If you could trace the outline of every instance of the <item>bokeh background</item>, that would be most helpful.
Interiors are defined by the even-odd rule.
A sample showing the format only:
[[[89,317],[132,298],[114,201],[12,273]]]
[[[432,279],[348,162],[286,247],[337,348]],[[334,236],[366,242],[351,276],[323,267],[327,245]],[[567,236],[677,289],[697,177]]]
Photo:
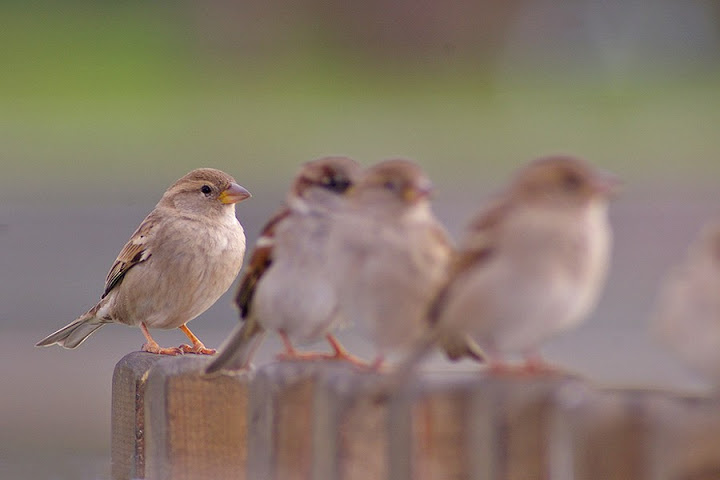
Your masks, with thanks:
[[[103,328],[76,351],[33,348],[34,343],[92,306],[99,296],[107,270],[122,245],[169,184],[194,167],[211,166],[228,171],[255,195],[237,208],[251,245],[264,221],[282,200],[284,189],[300,163],[325,154],[345,153],[368,165],[388,156],[409,156],[425,167],[437,184],[436,212],[454,235],[513,170],[535,156],[557,152],[576,153],[625,179],[625,191],[611,208],[616,241],[610,280],[598,309],[586,325],[551,342],[544,351],[549,359],[607,385],[702,390],[707,387],[665,354],[645,332],[659,280],[682,253],[703,222],[720,212],[720,4],[714,1],[628,0],[562,2],[558,0],[374,0],[332,3],[313,0],[183,1],[67,2],[4,0],[0,5],[0,352],[0,478],[94,479],[109,476],[110,381],[115,362],[142,344],[141,332],[117,325]],[[217,346],[237,320],[227,295],[193,324],[193,329],[209,346]],[[348,330],[340,336],[361,355],[370,350]],[[184,340],[180,332],[159,332],[157,339],[172,346]],[[261,351],[257,363],[269,360],[277,343],[270,340]],[[437,359],[434,368],[450,368]]]

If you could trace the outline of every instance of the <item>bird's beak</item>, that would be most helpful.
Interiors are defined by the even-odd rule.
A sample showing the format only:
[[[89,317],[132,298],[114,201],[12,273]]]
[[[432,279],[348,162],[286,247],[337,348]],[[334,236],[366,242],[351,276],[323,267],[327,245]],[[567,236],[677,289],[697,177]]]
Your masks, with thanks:
[[[220,202],[224,204],[234,204],[251,197],[250,192],[243,187],[235,183],[231,183],[227,189],[220,193],[219,198]]]
[[[404,198],[408,203],[412,203],[416,202],[421,199],[425,198],[430,197],[434,190],[434,186],[431,182],[427,181],[411,187],[405,189],[403,193]]]
[[[617,176],[611,173],[603,171],[599,173],[592,183],[593,190],[601,195],[608,196],[614,196],[620,191],[623,184],[622,180]]]

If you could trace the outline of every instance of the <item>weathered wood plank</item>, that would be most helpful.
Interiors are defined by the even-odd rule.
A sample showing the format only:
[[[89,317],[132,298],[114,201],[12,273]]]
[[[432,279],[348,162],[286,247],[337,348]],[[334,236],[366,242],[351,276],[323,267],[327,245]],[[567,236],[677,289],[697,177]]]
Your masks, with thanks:
[[[144,412],[145,386],[149,370],[161,357],[157,355],[141,352],[134,352],[125,356],[116,364],[112,381],[111,434],[111,479],[116,480],[122,480],[141,479],[145,478],[145,434],[144,430],[145,418]]]
[[[587,385],[573,385],[558,394],[553,420],[552,443],[552,479],[557,480],[572,480],[576,479],[591,480],[641,480],[650,479],[649,468],[648,434],[650,426],[646,405],[650,398],[658,394],[657,392],[638,390],[612,391],[598,391]]]
[[[388,478],[388,400],[378,398],[378,382],[380,375],[373,373],[364,373],[348,368],[329,370],[319,377],[315,397],[313,431],[313,480],[329,479],[348,480],[383,479]]]
[[[571,377],[557,374],[522,377],[489,376],[479,372],[471,376],[442,374],[440,378],[434,380],[427,375],[417,381],[411,392],[393,402],[390,415],[393,438],[390,445],[391,479],[549,479],[549,428],[554,395],[566,384],[579,381]],[[410,445],[403,444],[403,439],[409,439]]]
[[[266,479],[309,479],[312,475],[315,399],[319,379],[325,375],[335,371],[340,371],[349,376],[352,367],[341,363],[322,361],[312,362],[304,361],[298,362],[284,361],[267,365],[258,370],[251,386],[250,405],[250,416],[251,420],[247,434],[252,440],[249,445],[248,471],[251,478]]]
[[[365,478],[403,480],[463,479],[642,480],[706,480],[720,478],[720,397],[679,395],[669,392],[639,390],[601,390],[568,375],[503,376],[477,372],[421,373],[389,396],[378,397],[378,385],[384,384],[382,375],[358,371],[348,364],[324,361],[271,363],[250,374],[205,376],[202,371],[208,359],[189,355],[177,359],[137,352],[125,356],[117,365],[113,376],[112,423],[112,479],[117,480],[144,478],[151,480],[208,478],[219,479],[323,479],[352,480]]]
[[[252,374],[205,376],[202,371],[208,359],[188,355],[180,358],[165,358],[155,364],[149,373],[146,389],[146,479],[151,480],[174,480],[206,478],[221,479],[246,479],[246,471],[248,444],[248,416],[249,386]]]
[[[720,479],[720,397],[693,397],[668,394],[651,398],[648,407],[648,416],[652,421],[650,433],[650,451],[649,456],[651,477],[655,480],[715,480]]]

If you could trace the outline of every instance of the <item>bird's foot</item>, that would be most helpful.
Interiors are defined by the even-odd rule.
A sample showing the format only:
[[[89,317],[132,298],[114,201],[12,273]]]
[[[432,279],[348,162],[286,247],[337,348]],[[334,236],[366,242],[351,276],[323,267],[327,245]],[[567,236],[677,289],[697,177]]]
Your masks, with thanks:
[[[177,347],[173,347],[165,348],[161,347],[156,343],[146,343],[142,345],[141,351],[155,354],[175,356],[180,355],[184,353],[182,349]]]
[[[301,352],[295,351],[291,353],[287,352],[276,355],[276,359],[282,361],[315,361],[319,360],[330,361],[342,361],[347,362],[356,367],[363,370],[377,371],[381,368],[373,363],[368,362],[345,351],[331,353],[319,352]]]
[[[371,363],[364,360],[349,353],[333,334],[330,333],[325,336],[333,350],[333,354],[327,354],[326,357],[329,360],[340,361],[344,361],[349,363],[355,367],[364,370],[377,371],[379,370],[374,363]]]
[[[489,361],[488,371],[492,374],[506,376],[516,376],[520,377],[547,374],[559,371],[556,367],[544,361],[541,357],[534,356],[526,358],[524,363],[518,364],[512,364],[496,361]]]
[[[202,355],[214,355],[217,351],[216,349],[206,348],[203,343],[199,343],[192,345],[184,344],[180,345],[179,349],[183,353],[188,353]]]
[[[533,356],[526,359],[525,363],[524,368],[527,374],[544,374],[553,373],[558,371],[557,367],[545,361],[542,357],[537,356]]]
[[[281,353],[276,355],[276,359],[280,361],[305,361],[326,360],[331,354],[320,352],[300,352],[293,350],[293,351]]]
[[[330,360],[339,361],[344,361],[349,363],[355,367],[365,370],[377,371],[380,368],[376,366],[374,362],[369,362],[351,354],[344,350],[340,350],[331,354],[327,354],[327,358]]]

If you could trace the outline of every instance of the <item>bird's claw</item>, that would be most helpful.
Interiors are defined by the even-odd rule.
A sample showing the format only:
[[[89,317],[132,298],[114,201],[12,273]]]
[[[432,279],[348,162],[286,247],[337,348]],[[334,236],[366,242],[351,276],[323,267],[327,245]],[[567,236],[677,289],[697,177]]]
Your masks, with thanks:
[[[144,343],[140,351],[156,354],[174,356],[181,355],[184,353],[182,349],[177,347],[169,347],[167,348],[161,347],[157,344]]]
[[[213,355],[218,351],[215,349],[207,348],[202,344],[195,345],[191,346],[187,344],[181,344],[179,350],[183,353],[188,353],[202,355]]]

